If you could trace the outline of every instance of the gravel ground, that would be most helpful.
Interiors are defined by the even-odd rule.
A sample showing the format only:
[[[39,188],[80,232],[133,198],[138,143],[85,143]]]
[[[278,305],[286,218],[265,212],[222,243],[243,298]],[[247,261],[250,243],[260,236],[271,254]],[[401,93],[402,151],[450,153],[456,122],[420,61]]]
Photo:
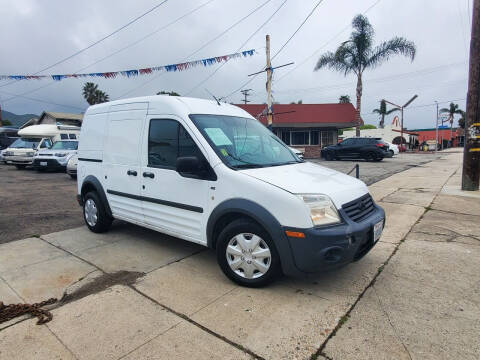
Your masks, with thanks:
[[[72,228],[83,225],[83,219],[81,210],[76,201],[76,182],[64,173],[40,173],[29,169],[19,170],[12,166],[0,165],[0,243],[5,243],[11,241]],[[381,162],[308,160],[345,173],[350,171],[357,162],[360,166],[360,178],[369,185],[391,175],[432,160],[436,158],[434,154],[401,154],[393,158],[385,159]],[[354,177],[355,172],[351,172]]]
[[[76,182],[65,173],[37,172],[31,169],[17,170],[14,166],[0,165],[0,243],[5,243],[11,241],[81,226],[83,223],[82,212],[76,200]]]

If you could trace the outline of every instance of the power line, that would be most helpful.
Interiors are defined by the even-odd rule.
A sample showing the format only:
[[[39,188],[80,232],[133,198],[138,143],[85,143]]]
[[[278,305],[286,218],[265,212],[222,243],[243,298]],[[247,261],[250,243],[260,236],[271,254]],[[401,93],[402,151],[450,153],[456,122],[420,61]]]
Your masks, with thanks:
[[[253,14],[261,8],[271,1],[272,0],[267,0],[267,1],[251,11],[251,12],[242,18],[234,24],[230,26],[217,36],[215,38],[210,40],[185,58],[184,61],[188,60],[189,57],[201,50],[211,43],[227,33],[229,31]],[[124,93],[117,97],[115,99],[119,99],[125,96],[138,89],[143,87],[149,83],[155,80],[161,76],[165,73],[162,73],[150,79]]]
[[[284,5],[288,0],[284,0],[281,4],[264,23],[253,32],[239,47],[237,51],[238,51],[244,47],[263,27],[269,22]],[[216,74],[227,62],[224,62],[208,76],[194,87],[185,94],[188,95],[202,85]]]
[[[137,21],[158,8],[167,2],[169,0],[164,0],[152,8],[140,15],[114,31],[100,39],[89,45],[64,58],[61,60],[38,71],[31,75],[35,75],[47,70],[68,60],[80,54],[112,36],[117,33],[136,22]],[[3,87],[13,83],[14,81],[7,83],[0,86]]]
[[[75,71],[74,74],[84,70],[113,56],[129,48],[134,46],[150,37],[159,32],[166,29],[184,18],[199,10],[203,7],[216,0],[209,0],[184,14],[167,24],[159,28],[143,37],[116,51],[82,68]],[[19,96],[27,95],[36,91],[50,86],[59,82],[53,80],[52,82],[37,88],[28,91],[9,98],[3,101],[7,102]]]
[[[271,59],[272,61],[285,47],[301,28],[306,22],[317,8],[323,1],[324,0],[320,0],[314,7],[304,20],[302,22],[300,25],[290,37],[281,47],[275,54]],[[243,88],[252,82],[258,75],[258,74],[253,76],[238,88],[233,91],[223,98],[227,98],[236,93]]]
[[[303,26],[308,20],[317,8],[324,0],[320,0],[314,7],[304,20],[302,22],[292,35],[290,37],[274,55],[273,54],[272,60],[281,52],[292,39]]]
[[[412,76],[416,76],[434,73],[434,72],[442,70],[449,67],[461,65],[465,65],[465,62],[456,62],[454,63],[446,64],[437,66],[399,74],[376,78],[370,79],[365,79],[365,82],[373,83],[380,82],[385,82],[398,79],[402,79],[407,78]],[[327,90],[351,86],[350,81],[349,83],[333,84],[325,86],[308,88],[298,89],[279,90],[277,93],[288,92],[313,91]]]
[[[277,83],[294,71],[304,64],[314,56],[321,50],[323,49],[347,30],[351,27],[351,22],[350,22],[331,38],[315,51],[296,66],[276,80]],[[367,8],[363,13],[364,14],[368,13],[371,9],[375,7],[381,0],[377,0],[377,1]]]
[[[65,107],[74,108],[80,110],[84,110],[84,108],[79,107],[71,105],[64,104],[52,102],[51,101],[35,98],[33,98],[21,95],[17,95],[17,97],[20,97],[29,100],[37,102],[45,103],[58,106]],[[2,91],[0,91],[2,93],[8,95],[15,95],[8,92]]]

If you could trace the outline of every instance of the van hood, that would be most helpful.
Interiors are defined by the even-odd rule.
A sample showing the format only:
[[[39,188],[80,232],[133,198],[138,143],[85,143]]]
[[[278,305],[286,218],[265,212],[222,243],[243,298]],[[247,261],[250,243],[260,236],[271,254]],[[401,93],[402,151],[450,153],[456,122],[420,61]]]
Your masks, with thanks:
[[[341,208],[342,205],[358,198],[369,192],[365,183],[353,177],[337,171],[309,162],[305,162],[296,164],[240,170],[244,174],[273,185],[283,189],[294,194],[324,194],[330,197],[337,208]]]

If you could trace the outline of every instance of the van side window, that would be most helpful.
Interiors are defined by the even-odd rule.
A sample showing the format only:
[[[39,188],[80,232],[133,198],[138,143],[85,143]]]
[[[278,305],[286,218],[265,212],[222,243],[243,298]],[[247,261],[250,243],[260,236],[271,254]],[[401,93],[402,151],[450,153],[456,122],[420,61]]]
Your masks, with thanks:
[[[62,140],[67,140],[68,138],[68,134],[60,134],[61,141]]]
[[[155,119],[150,122],[148,146],[148,166],[157,166],[175,169],[176,167],[176,162],[178,151],[178,127],[179,125],[177,121],[164,119],[158,120]]]
[[[176,120],[162,119],[154,119],[150,121],[148,151],[148,166],[176,169],[176,161],[178,157],[193,156],[203,159],[203,155],[188,132]]]
[[[69,139],[76,139],[76,134],[69,134]]]

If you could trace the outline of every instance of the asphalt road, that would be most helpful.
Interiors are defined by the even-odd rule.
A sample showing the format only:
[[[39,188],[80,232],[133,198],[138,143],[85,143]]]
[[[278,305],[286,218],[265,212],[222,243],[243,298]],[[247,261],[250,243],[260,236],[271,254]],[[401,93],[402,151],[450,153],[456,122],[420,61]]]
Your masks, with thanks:
[[[309,161],[331,168],[344,173],[349,173],[356,164],[359,164],[360,174],[360,179],[368,185],[372,184],[383,179],[412,167],[418,166],[427,162],[432,161],[440,157],[430,153],[402,153],[391,158],[386,158],[380,162],[368,162],[363,160],[353,161],[355,160],[326,161],[322,159],[309,159]],[[355,169],[350,175],[355,176]]]
[[[0,165],[0,243],[41,235],[76,227],[83,225],[82,212],[76,201],[76,182],[64,173],[40,173],[30,169],[18,170],[14,166]],[[360,166],[360,178],[369,185],[384,178],[407,169],[435,159],[435,155],[429,154],[400,154],[399,156],[379,162],[308,160],[345,173],[350,171],[357,162]]]

